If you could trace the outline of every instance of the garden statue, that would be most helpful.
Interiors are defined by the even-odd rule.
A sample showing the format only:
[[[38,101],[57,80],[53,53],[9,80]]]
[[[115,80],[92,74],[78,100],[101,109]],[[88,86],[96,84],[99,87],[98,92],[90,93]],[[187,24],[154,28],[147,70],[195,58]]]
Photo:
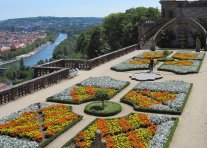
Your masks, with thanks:
[[[142,49],[144,43],[143,38],[141,38],[139,44],[139,48]]]
[[[149,67],[149,72],[153,72],[154,63],[154,59],[151,58],[150,60]]]
[[[156,46],[155,39],[153,37],[151,40],[151,45],[150,49],[151,51],[155,51]]]
[[[100,130],[96,130],[95,133],[95,140],[91,143],[90,148],[107,148],[107,146],[106,141],[102,140],[101,141],[102,135]]]
[[[196,52],[200,52],[201,48],[201,42],[199,38],[197,36],[196,41]]]

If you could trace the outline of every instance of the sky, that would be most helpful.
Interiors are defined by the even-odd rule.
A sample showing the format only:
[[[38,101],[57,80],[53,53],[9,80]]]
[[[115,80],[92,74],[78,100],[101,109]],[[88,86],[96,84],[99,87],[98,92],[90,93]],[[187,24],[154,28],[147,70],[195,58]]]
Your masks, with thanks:
[[[33,17],[40,16],[47,16],[68,17],[104,17],[111,13],[122,12],[130,8],[142,6],[149,7],[156,7],[160,8],[159,0],[0,0],[0,20],[2,20],[14,18]]]

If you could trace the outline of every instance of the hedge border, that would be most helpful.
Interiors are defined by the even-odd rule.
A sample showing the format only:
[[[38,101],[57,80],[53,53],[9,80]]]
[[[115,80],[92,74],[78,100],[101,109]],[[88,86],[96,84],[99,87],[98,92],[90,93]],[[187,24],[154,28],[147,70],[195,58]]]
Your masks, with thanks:
[[[110,101],[106,101],[108,102],[115,103],[117,105],[119,105],[119,110],[116,111],[116,109],[114,112],[108,113],[103,113],[91,112],[87,110],[86,109],[87,106],[92,104],[92,103],[96,103],[95,102],[89,103],[91,104],[86,105],[84,109],[84,113],[95,116],[100,117],[107,117],[112,116],[118,114],[122,111],[122,106],[118,103]],[[100,102],[99,100],[98,102]]]
[[[191,93],[193,84],[191,82],[190,84],[190,88],[188,92],[186,94],[183,105],[182,106],[179,111],[175,111],[161,110],[149,109],[148,107],[147,109],[136,107],[136,105],[135,105],[130,101],[127,100],[122,97],[121,100],[121,102],[133,107],[134,110],[137,111],[142,112],[153,113],[164,114],[177,115],[181,115],[183,111],[189,97],[190,93]],[[129,91],[129,92],[131,91],[135,89],[133,89]]]
[[[69,101],[59,100],[53,100],[52,96],[46,99],[47,102],[49,102],[61,103],[66,104],[72,104],[77,105],[89,102],[95,101],[99,101],[99,100],[95,98],[88,100],[78,101],[74,102],[76,101],[67,100]],[[120,90],[116,91],[118,92],[116,93],[111,97],[108,99],[106,100],[109,100],[115,96],[123,90],[130,85],[130,82],[127,81],[127,84],[123,86]],[[80,85],[77,85],[81,83],[79,83],[75,85],[78,86]]]
[[[174,118],[176,117],[171,117],[171,120],[174,120],[175,122],[173,126],[170,131],[171,131],[163,148],[168,148],[169,145],[171,141],[177,126],[178,122],[179,122],[179,118],[178,117]],[[61,148],[69,148],[67,147],[71,145],[78,134],[76,134],[76,135],[64,144]],[[94,123],[97,122],[95,121],[99,119],[97,118],[95,119],[86,126],[79,132],[77,133],[83,132],[85,130]],[[129,113],[128,115],[116,118],[108,118],[111,119],[119,119],[123,117],[129,116],[130,115],[135,113]],[[136,113],[134,114],[138,114],[140,113]],[[149,114],[147,113],[146,113],[147,115]]]
[[[169,146],[171,142],[176,129],[179,121],[179,120],[178,116],[177,118],[171,118],[175,120],[173,127],[172,126],[171,131],[164,146],[164,148],[169,148]]]

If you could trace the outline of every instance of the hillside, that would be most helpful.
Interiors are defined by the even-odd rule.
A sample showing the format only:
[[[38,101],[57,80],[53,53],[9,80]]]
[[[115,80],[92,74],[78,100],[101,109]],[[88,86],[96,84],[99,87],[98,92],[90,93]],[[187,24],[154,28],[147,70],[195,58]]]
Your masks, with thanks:
[[[77,36],[72,37],[64,41],[58,46],[56,48],[53,55],[53,59],[68,58],[86,58],[90,59],[116,50],[133,44],[137,43],[138,33],[137,27],[137,23],[145,21],[154,20],[158,19],[160,16],[160,11],[156,8],[151,8],[140,7],[136,8],[127,9],[125,13],[114,13],[104,18],[103,23],[98,26],[94,27],[89,30],[82,33]]]
[[[96,25],[102,23],[103,18],[89,17],[32,17],[30,18],[22,18],[5,20],[0,22],[0,30],[13,31],[31,31],[43,29],[50,29],[54,30],[61,31],[68,28],[68,27],[75,26],[85,26]]]

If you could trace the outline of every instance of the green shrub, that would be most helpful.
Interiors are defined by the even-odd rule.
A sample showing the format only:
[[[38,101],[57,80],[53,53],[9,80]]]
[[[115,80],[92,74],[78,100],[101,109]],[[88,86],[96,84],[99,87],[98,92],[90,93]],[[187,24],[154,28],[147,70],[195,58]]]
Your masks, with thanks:
[[[87,105],[86,106],[84,110],[85,113],[90,115],[99,116],[112,116],[121,112],[122,108],[120,104],[113,102],[109,101],[105,101],[104,108],[102,108],[102,103],[101,101],[97,101],[92,103],[91,103]]]

